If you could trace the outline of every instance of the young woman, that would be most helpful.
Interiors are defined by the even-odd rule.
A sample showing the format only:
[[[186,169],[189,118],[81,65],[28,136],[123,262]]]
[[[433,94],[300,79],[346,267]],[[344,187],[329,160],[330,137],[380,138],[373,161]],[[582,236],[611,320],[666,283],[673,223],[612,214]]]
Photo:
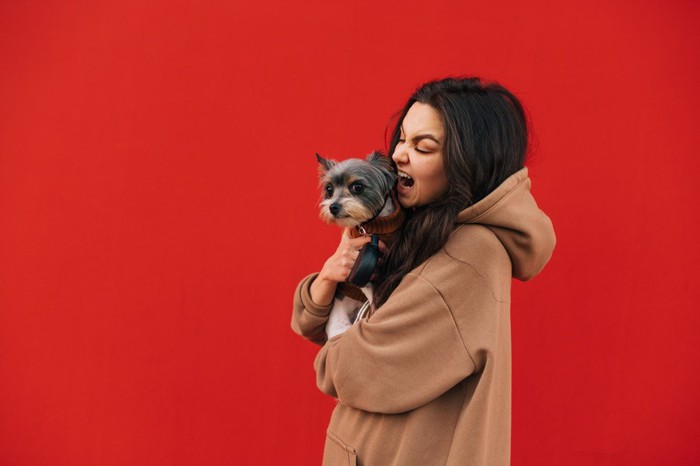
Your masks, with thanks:
[[[401,113],[391,140],[391,157],[401,177],[396,192],[408,215],[383,263],[375,289],[375,312],[353,325],[347,331],[326,341],[324,329],[337,284],[346,280],[358,251],[368,238],[351,239],[344,234],[337,250],[325,263],[321,271],[302,279],[294,295],[292,330],[322,346],[314,363],[320,390],[338,399],[327,433],[323,465],[507,465],[510,461],[511,387],[510,279],[529,280],[541,271],[552,255],[556,239],[550,219],[540,210],[530,192],[531,184],[525,164],[528,136],[525,114],[519,100],[502,86],[473,78],[447,79],[425,83],[411,96]]]

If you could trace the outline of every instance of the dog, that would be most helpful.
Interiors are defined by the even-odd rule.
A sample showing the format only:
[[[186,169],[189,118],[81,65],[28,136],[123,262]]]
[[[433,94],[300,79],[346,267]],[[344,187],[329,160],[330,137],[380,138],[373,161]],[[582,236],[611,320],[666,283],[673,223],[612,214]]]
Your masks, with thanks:
[[[316,153],[316,158],[320,165],[319,169],[321,193],[320,210],[320,218],[327,223],[332,223],[342,227],[350,227],[351,236],[356,237],[375,234],[390,246],[393,235],[403,221],[403,214],[395,194],[395,189],[398,177],[389,159],[379,151],[374,151],[363,159],[353,158],[340,162],[333,160],[327,160]],[[372,284],[368,283],[360,289],[346,282],[339,284],[326,327],[326,332],[328,339],[345,331],[362,318],[372,306]]]

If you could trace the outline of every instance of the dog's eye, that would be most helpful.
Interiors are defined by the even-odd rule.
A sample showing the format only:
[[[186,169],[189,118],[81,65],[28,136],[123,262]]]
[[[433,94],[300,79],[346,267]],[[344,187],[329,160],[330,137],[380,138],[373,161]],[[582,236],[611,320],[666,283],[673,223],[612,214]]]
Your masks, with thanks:
[[[357,182],[355,183],[353,183],[350,187],[350,189],[353,194],[358,194],[362,193],[365,187],[361,183]]]
[[[333,192],[333,186],[329,183],[324,187],[326,194],[327,198],[328,197],[332,196]]]

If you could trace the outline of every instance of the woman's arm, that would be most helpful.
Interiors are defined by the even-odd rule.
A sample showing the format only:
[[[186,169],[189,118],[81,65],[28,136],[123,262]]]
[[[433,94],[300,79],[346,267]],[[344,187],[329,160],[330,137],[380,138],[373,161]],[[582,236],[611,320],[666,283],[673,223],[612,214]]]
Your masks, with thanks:
[[[332,305],[338,283],[346,280],[363,245],[372,240],[370,237],[350,238],[347,227],[343,232],[338,248],[328,259],[319,273],[312,274],[304,278],[298,285],[294,296],[292,321],[291,326],[294,332],[320,345],[324,344],[326,340],[325,327]],[[382,252],[386,253],[386,246],[380,240],[379,247]]]
[[[293,311],[291,325],[292,330],[299,335],[319,345],[323,345],[326,341],[326,336],[325,327],[333,302],[332,297],[329,304],[319,306],[311,296],[310,288],[317,279],[319,273],[314,273],[301,280],[295,291],[293,302]]]
[[[368,320],[360,321],[338,338],[331,339],[321,348],[314,363],[319,390],[337,398],[344,404],[362,410],[381,413],[400,413],[420,407],[438,397],[481,367],[468,349],[469,343],[464,341],[460,326],[470,322],[476,326],[491,325],[480,321],[484,316],[495,315],[496,302],[489,288],[471,267],[453,261],[448,270],[441,268],[441,275],[450,277],[446,287],[458,286],[462,288],[458,301],[451,298],[446,302],[440,289],[423,276],[416,273],[409,273],[382,307]],[[455,321],[455,313],[459,314],[460,325]]]
[[[324,303],[318,306],[327,306],[332,304],[337,287],[338,282],[324,277],[320,274],[310,283],[310,296],[314,303]]]

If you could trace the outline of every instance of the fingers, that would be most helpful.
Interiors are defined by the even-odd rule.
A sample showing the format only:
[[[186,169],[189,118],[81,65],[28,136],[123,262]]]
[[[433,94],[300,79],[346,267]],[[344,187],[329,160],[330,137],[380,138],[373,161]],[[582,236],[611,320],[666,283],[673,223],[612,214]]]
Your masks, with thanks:
[[[361,236],[353,238],[350,233],[352,228],[346,227],[342,229],[341,242],[347,242],[355,247],[361,247],[365,243],[371,241],[371,236]]]
[[[326,262],[320,274],[325,278],[339,283],[346,281],[351,271],[355,261],[346,257],[341,257],[331,256]]]
[[[355,245],[362,246],[366,243],[371,242],[371,236],[359,236],[361,237],[354,238],[350,238],[349,240],[351,244]]]
[[[348,239],[349,243],[356,251],[360,251],[363,247],[367,243],[371,242],[371,236],[362,236],[364,237],[352,238]],[[379,240],[378,243],[378,248],[380,252],[382,257],[388,253],[388,248],[383,241]]]
[[[334,277],[337,282],[346,281],[363,247],[372,240],[371,235],[361,236],[354,238],[351,235],[351,228],[345,227],[342,231],[342,235],[340,243],[335,253],[329,259],[324,267],[328,270],[329,275]],[[378,240],[378,248],[380,252],[379,267],[383,265],[385,256],[388,252],[388,248],[385,242]],[[370,280],[376,280],[376,274]]]

